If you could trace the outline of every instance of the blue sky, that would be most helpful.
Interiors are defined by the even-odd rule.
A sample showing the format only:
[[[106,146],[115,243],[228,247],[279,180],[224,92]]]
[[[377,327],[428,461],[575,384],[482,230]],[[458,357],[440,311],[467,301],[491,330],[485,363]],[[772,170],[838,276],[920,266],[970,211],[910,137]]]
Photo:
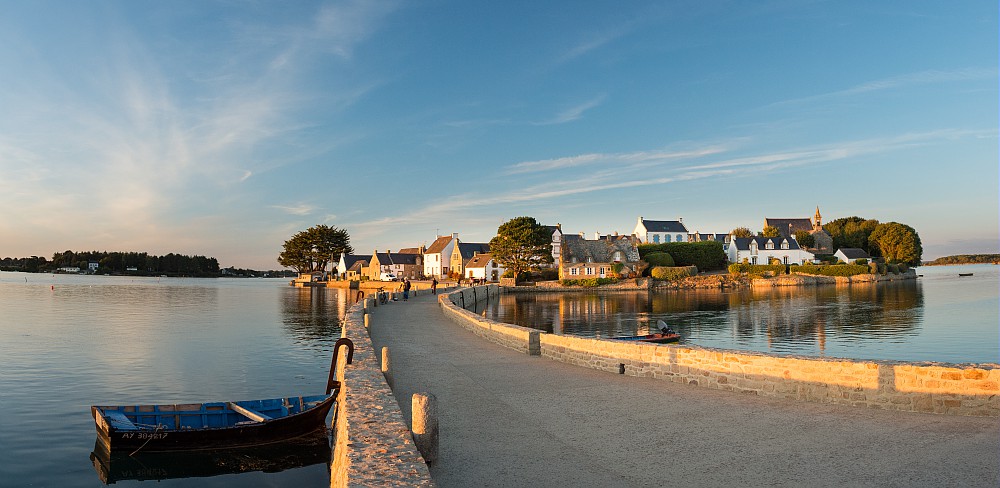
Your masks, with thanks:
[[[0,1],[0,256],[44,255],[69,250],[119,250],[212,255],[223,265],[273,270],[284,239],[317,223],[346,228],[358,253],[415,246],[456,231],[465,242],[489,241],[502,221],[525,214],[568,232],[631,232],[638,216],[666,220],[682,217],[690,231],[725,233],[740,225],[759,231],[765,218],[809,217],[819,205],[825,220],[855,215],[909,224],[919,231],[927,258],[966,252],[998,252],[998,8],[996,2],[675,1],[671,2],[487,2],[481,1],[213,2],[26,2]]]

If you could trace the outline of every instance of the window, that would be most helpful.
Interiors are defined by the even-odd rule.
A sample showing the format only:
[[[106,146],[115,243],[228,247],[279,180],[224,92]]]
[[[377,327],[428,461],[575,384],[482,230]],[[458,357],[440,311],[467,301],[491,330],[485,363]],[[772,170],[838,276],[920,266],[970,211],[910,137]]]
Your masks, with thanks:
[[[767,241],[766,246],[765,244],[766,249],[774,249],[774,245],[772,241],[768,240],[770,241]]]
[[[671,242],[671,237],[668,233],[666,236],[665,234],[665,241],[663,241],[668,243]]]
[[[781,245],[781,249],[789,249],[789,244],[787,240],[783,240]]]
[[[569,269],[571,275],[575,276],[579,274],[579,269],[575,267]]]
[[[613,261],[616,262],[621,262],[623,259],[623,253],[620,251],[616,251],[613,256]]]
[[[600,267],[599,269],[599,273],[602,277],[603,276],[607,274],[607,268],[605,267]]]
[[[676,242],[684,242],[684,240],[683,235],[679,234],[677,235],[676,236]]]
[[[594,273],[594,268],[590,267],[586,267],[588,268],[585,268],[585,274],[588,275],[593,275]]]
[[[652,239],[653,241],[653,243],[659,243],[660,241],[659,235],[658,234],[654,234]]]

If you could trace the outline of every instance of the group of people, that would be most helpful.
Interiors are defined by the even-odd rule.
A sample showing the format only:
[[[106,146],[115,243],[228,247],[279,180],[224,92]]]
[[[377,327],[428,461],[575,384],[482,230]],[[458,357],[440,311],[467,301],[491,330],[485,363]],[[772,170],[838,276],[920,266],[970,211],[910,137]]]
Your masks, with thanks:
[[[408,301],[409,293],[412,287],[411,283],[409,279],[404,279],[400,285],[400,289],[402,292],[403,301]],[[487,283],[486,278],[467,278],[469,286],[475,286]],[[438,283],[437,278],[432,279],[430,289],[432,294],[436,294]],[[463,279],[459,277],[458,281],[458,285],[461,286]]]

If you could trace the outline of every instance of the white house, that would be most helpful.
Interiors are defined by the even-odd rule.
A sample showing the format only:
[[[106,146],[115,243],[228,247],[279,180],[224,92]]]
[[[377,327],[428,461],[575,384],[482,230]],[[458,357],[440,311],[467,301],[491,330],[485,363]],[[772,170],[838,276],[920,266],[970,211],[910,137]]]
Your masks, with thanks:
[[[683,219],[672,221],[647,220],[640,216],[633,234],[638,238],[641,243],[654,243],[652,244],[675,242],[687,242],[689,233],[683,223]]]
[[[770,263],[772,257],[784,264],[803,264],[811,261],[815,258],[813,254],[800,248],[796,240],[792,238],[775,237],[771,238],[761,237],[739,238],[733,237],[728,250],[728,261],[735,263],[739,263],[746,259],[751,264],[760,264],[765,265]]]
[[[450,270],[450,265],[453,253],[459,240],[457,232],[451,235],[438,237],[425,251],[423,262],[425,276],[438,278],[447,277]]]
[[[557,223],[557,226],[544,226],[552,232],[552,236],[551,243],[552,247],[553,265],[557,266],[560,261],[562,237],[561,224]]]
[[[505,271],[504,267],[495,261],[489,253],[475,255],[465,266],[465,277],[471,279],[484,279],[490,282],[498,282]]]
[[[351,270],[357,262],[362,261],[365,263],[361,266],[366,266],[372,261],[372,255],[350,255],[346,253],[342,253],[339,261],[336,267],[336,271],[340,277],[346,277],[349,270]]]
[[[863,259],[870,260],[871,258],[865,250],[858,248],[842,248],[837,250],[837,252],[833,255],[839,260],[852,265],[856,260]]]

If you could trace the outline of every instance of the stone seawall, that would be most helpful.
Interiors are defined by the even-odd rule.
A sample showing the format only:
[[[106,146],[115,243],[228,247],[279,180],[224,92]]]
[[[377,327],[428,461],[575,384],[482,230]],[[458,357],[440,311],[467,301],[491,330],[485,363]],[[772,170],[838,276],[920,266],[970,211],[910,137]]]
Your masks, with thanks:
[[[863,361],[778,355],[677,345],[661,345],[548,334],[537,330],[493,321],[460,308],[463,295],[469,305],[470,288],[438,298],[446,314],[466,328],[487,339],[514,349],[577,365],[610,372],[655,378],[728,391],[822,403],[832,403],[871,408],[968,416],[1000,416],[1000,364],[981,364],[910,363],[889,361]]]
[[[331,487],[358,486],[434,486],[427,467],[412,441],[411,434],[396,400],[382,375],[379,360],[364,326],[363,307],[359,304],[351,307],[346,315],[342,336],[352,339],[355,346],[352,364],[346,365],[347,349],[342,348],[338,357],[337,378],[342,384],[337,400],[334,425],[335,435],[334,459],[331,465]]]

